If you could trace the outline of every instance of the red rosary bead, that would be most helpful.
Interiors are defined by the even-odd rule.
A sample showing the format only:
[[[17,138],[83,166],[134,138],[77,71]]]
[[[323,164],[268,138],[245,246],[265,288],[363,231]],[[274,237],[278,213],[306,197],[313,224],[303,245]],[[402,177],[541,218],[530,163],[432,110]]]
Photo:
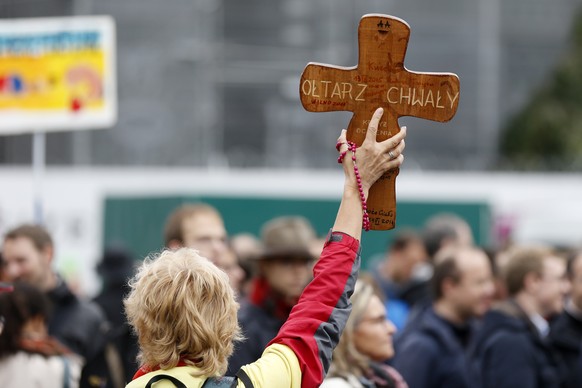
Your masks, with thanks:
[[[368,216],[366,199],[364,194],[358,167],[357,168],[356,161],[356,150],[357,148],[355,143],[351,141],[347,142],[348,149],[340,154],[338,158],[338,163],[342,163],[348,151],[352,151],[352,159],[354,167],[354,172],[358,186],[360,197],[362,203],[363,215],[362,226],[365,231],[369,231],[370,227],[369,214]],[[336,144],[336,148],[339,152],[339,149],[343,143],[339,142]]]

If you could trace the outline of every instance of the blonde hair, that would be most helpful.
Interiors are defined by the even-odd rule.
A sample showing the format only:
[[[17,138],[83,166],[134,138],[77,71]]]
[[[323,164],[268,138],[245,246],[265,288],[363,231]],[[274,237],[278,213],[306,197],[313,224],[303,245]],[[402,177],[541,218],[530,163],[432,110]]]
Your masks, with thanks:
[[[174,368],[181,358],[200,369],[199,377],[225,374],[229,357],[233,351],[233,342],[242,339],[237,319],[238,304],[226,274],[205,258],[201,257],[194,249],[182,248],[174,251],[167,250],[146,259],[130,283],[131,291],[124,301],[127,318],[137,334],[140,347],[139,361],[147,367]]]
[[[353,294],[350,299],[352,303],[352,310],[338,344],[333,352],[332,363],[329,373],[329,377],[341,377],[345,379],[352,375],[359,377],[369,368],[370,358],[362,353],[356,348],[355,343],[356,329],[366,311],[371,299],[376,294],[372,285],[367,279],[360,278],[356,282]]]

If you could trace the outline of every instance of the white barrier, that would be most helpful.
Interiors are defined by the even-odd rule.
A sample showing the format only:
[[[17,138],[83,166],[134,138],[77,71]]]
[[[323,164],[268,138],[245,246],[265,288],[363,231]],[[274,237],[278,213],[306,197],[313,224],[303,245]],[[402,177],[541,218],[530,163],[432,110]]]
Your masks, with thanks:
[[[44,177],[42,197],[46,223],[55,240],[57,255],[56,266],[70,277],[78,276],[82,291],[92,294],[98,290],[99,284],[93,269],[99,257],[102,242],[103,202],[107,195],[123,196],[170,195],[185,194],[255,196],[314,198],[338,198],[343,180],[341,171],[302,171],[204,170],[177,168],[113,168],[93,169],[48,168]],[[403,170],[397,180],[397,199],[409,200],[450,201],[454,202],[483,201],[491,205],[494,220],[503,217],[513,225],[513,238],[518,242],[546,242],[558,244],[579,245],[582,241],[582,175],[570,174],[444,173],[421,173]],[[31,168],[1,168],[0,173],[0,234],[21,223],[33,221],[33,176]]]

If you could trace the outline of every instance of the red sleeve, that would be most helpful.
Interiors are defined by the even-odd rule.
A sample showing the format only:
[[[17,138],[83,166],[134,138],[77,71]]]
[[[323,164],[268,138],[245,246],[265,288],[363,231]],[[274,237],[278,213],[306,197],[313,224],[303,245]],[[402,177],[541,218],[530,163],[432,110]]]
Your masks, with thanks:
[[[359,241],[346,234],[334,231],[329,237],[325,245],[321,256],[314,269],[314,278],[305,289],[297,304],[293,309],[288,319],[270,344],[277,343],[286,345],[294,351],[301,367],[303,388],[318,387],[322,382],[329,368],[333,350],[338,342],[351,310],[350,296],[352,295],[360,264]]]

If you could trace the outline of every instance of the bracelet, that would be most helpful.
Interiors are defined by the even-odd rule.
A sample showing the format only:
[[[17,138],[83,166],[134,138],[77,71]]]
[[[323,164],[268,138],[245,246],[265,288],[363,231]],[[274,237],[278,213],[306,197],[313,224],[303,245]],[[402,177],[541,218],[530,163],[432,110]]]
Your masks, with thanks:
[[[342,164],[348,150],[352,152],[352,159],[354,168],[354,172],[357,182],[363,211],[363,215],[362,226],[365,231],[369,231],[370,227],[370,223],[369,216],[367,210],[367,206],[366,199],[364,194],[360,176],[358,168],[356,162],[356,144],[349,140],[346,144],[347,144],[348,149],[340,154],[338,158],[338,163]],[[339,149],[343,143],[339,141],[336,145],[336,148],[339,152]]]

